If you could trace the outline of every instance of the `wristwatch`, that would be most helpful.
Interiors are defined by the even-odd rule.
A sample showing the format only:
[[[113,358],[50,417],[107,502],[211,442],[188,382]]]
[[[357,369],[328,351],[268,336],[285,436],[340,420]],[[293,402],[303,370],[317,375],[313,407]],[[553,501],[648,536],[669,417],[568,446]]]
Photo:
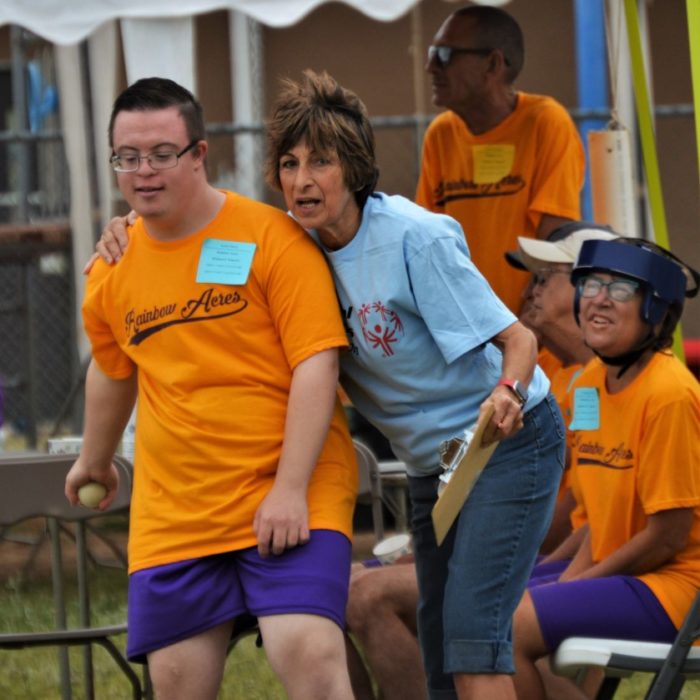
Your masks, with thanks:
[[[498,381],[497,386],[506,386],[513,392],[520,403],[522,407],[525,405],[528,399],[528,392],[524,385],[519,380],[502,379]]]

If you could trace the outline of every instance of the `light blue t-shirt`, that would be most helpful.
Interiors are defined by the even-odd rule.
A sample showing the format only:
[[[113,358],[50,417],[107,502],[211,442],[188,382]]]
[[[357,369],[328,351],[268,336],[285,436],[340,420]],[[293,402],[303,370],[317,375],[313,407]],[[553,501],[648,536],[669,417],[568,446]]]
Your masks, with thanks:
[[[432,213],[402,197],[373,194],[366,203],[360,228],[351,242],[337,252],[322,248],[331,266],[351,348],[341,355],[341,383],[358,411],[388,438],[397,457],[406,463],[409,474],[418,476],[436,473],[439,461],[439,442],[457,435],[477,421],[480,405],[491,392],[501,375],[502,353],[488,340],[518,320],[497,297],[470,259],[462,228],[452,217]],[[528,388],[527,411],[541,401],[549,390],[549,381],[538,367]],[[318,241],[317,232],[310,233]]]

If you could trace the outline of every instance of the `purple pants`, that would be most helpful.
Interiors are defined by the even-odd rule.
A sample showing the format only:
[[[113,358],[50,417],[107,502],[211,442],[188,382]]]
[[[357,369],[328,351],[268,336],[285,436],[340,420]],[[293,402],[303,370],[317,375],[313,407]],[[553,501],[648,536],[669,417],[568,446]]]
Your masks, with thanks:
[[[565,638],[577,636],[669,643],[674,640],[677,630],[661,605],[650,589],[636,577],[620,575],[557,583],[558,576],[569,563],[565,561],[535,566],[531,575],[528,590],[532,598],[546,645],[550,651],[555,650]]]
[[[278,614],[313,614],[328,618],[344,628],[351,560],[351,543],[343,534],[328,530],[313,530],[309,543],[286,551],[278,556],[260,557],[255,548],[223,553],[136,571],[129,578],[127,658],[143,664],[148,653],[193,636],[224,622],[245,614],[261,617]]]

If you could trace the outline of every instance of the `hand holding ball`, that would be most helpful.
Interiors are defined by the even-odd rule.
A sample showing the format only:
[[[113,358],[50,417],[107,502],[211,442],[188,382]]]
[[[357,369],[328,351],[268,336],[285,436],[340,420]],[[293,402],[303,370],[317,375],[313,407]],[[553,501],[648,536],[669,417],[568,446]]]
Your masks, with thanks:
[[[96,508],[105,496],[108,490],[101,484],[97,482],[89,482],[78,489],[78,498],[81,505],[92,509]]]

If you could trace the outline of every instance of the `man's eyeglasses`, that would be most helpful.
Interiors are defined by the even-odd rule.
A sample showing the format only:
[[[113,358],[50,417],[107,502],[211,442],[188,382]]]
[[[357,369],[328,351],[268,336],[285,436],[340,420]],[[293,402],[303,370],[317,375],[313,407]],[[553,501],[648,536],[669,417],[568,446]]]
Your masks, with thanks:
[[[428,60],[429,64],[435,58],[437,62],[441,67],[445,67],[449,64],[451,59],[454,54],[462,53],[467,54],[473,54],[487,56],[495,50],[488,48],[457,48],[446,46],[439,46],[431,45],[428,49]]]
[[[550,277],[555,274],[564,274],[569,275],[571,274],[570,270],[566,270],[555,268],[541,268],[533,272],[532,280],[533,286],[545,286],[549,280]]]
[[[583,298],[593,298],[597,296],[603,287],[607,288],[608,297],[613,300],[619,302],[626,302],[632,299],[636,293],[640,284],[632,280],[624,280],[614,279],[609,282],[605,282],[594,276],[587,276],[578,281],[579,292]]]
[[[188,144],[185,148],[178,152],[170,150],[161,150],[149,153],[143,156],[136,154],[115,154],[111,156],[110,161],[114,171],[123,173],[138,171],[141,160],[147,160],[151,168],[157,170],[161,170],[173,168],[177,165],[181,157],[199,143],[199,139],[195,139]]]

